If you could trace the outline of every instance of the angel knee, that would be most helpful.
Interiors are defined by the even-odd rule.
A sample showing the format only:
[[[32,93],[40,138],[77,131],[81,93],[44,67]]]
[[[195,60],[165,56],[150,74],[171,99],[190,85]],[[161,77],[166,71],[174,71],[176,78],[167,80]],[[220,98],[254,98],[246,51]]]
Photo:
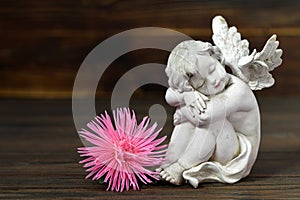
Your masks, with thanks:
[[[178,161],[181,165],[187,169],[197,165],[210,159],[215,149],[215,136],[211,133],[206,130],[202,131],[200,131],[196,133],[194,138],[192,142],[191,142],[186,150],[183,155],[182,155]]]

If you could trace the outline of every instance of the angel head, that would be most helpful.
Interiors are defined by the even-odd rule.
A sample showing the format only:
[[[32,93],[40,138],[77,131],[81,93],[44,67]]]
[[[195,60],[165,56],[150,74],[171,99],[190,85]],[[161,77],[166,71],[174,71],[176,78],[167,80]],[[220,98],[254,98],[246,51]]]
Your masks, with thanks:
[[[174,48],[169,57],[168,62],[166,69],[166,73],[169,79],[168,82],[171,88],[178,90],[180,92],[196,90],[206,95],[214,95],[223,91],[228,83],[231,76],[225,71],[224,65],[222,65],[220,61],[221,55],[217,48],[213,46],[209,43],[200,41],[189,40],[181,43]]]

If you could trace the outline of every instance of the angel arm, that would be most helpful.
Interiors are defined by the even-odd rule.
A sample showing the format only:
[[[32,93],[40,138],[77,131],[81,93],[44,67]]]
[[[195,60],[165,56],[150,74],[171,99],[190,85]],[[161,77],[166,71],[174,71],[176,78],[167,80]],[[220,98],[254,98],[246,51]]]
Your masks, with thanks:
[[[253,101],[253,94],[248,86],[243,82],[235,76],[231,76],[231,83],[229,87],[221,93],[218,94],[212,97],[208,103],[207,101],[207,108],[204,113],[193,115],[195,116],[188,116],[188,110],[185,108],[181,109],[182,114],[189,120],[192,122],[197,121],[196,126],[201,126],[206,125],[217,122],[217,121],[221,121],[235,113],[242,113],[251,111],[256,105],[255,104],[256,101]]]
[[[210,124],[215,122],[224,120],[227,116],[229,110],[227,109],[231,106],[228,106],[227,101],[228,103],[227,99],[224,103],[224,97],[226,98],[223,94],[219,94],[219,95],[213,97],[207,104],[207,109],[202,113],[196,113],[198,112],[191,113],[190,109],[186,106],[180,107],[180,110],[182,119],[180,120],[184,121],[187,120],[193,124],[198,127],[202,126],[206,126]]]
[[[203,113],[206,108],[206,102],[209,101],[208,97],[207,97],[199,92],[194,90],[193,91],[181,92],[181,93],[174,89],[170,88],[169,87],[166,93],[165,98],[168,104],[174,107],[177,107],[185,105],[188,107],[189,107],[189,111],[193,114],[194,113]]]
[[[171,88],[168,88],[167,92],[166,90],[165,98],[168,104],[174,107],[177,107],[183,104],[184,103],[183,98],[183,93],[180,93]]]

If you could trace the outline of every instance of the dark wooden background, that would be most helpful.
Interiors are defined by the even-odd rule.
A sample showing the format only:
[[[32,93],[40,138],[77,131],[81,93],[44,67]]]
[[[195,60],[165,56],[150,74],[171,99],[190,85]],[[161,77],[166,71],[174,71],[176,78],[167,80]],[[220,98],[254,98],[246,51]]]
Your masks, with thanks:
[[[130,29],[140,27],[161,27],[173,29],[189,35],[195,39],[211,41],[211,20],[215,15],[220,14],[226,18],[230,25],[237,25],[243,36],[251,42],[251,48],[261,49],[265,41],[275,32],[278,36],[280,46],[284,52],[282,66],[274,72],[277,83],[271,90],[266,90],[258,95],[265,95],[274,96],[287,95],[291,96],[300,94],[300,85],[298,59],[300,55],[298,48],[300,41],[300,0],[274,0],[262,1],[258,0],[246,1],[225,1],[221,0],[205,1],[164,1],[156,0],[152,1],[84,0],[79,1],[67,0],[58,1],[44,0],[0,0],[0,36],[1,40],[0,51],[0,97],[70,98],[76,73],[84,59],[93,48],[105,39],[118,33]],[[168,53],[157,50],[139,50],[127,54],[118,59],[111,65],[101,81],[101,85],[98,89],[97,94],[110,94],[113,86],[121,75],[137,64],[152,62],[166,64]]]
[[[0,0],[0,165],[0,199],[160,199],[300,199],[300,103],[299,54],[300,34],[300,0],[239,1],[233,0],[228,1],[218,0],[164,1],[160,0],[146,1],[97,0],[60,0]],[[272,73],[277,81],[274,87],[255,93],[260,106],[262,119],[262,136],[261,147],[257,161],[250,176],[233,185],[215,183],[202,185],[197,190],[188,185],[177,187],[164,183],[142,187],[142,191],[132,191],[121,193],[105,192],[106,186],[84,179],[86,174],[78,162],[80,159],[75,149],[82,145],[73,123],[71,99],[73,83],[78,69],[84,59],[92,49],[104,40],[120,32],[137,27],[162,27],[177,30],[199,40],[211,41],[211,19],[218,14],[223,15],[231,25],[236,25],[244,37],[250,41],[252,48],[261,49],[266,41],[273,33],[277,34],[284,53],[282,65]],[[101,79],[97,91],[96,106],[98,114],[110,108],[110,96],[114,86],[123,74],[135,66],[150,62],[166,64],[168,52],[152,49],[141,49],[127,54],[115,60],[109,67]],[[166,88],[152,85],[140,88],[132,97],[131,105],[140,116],[147,115],[149,106],[155,103],[160,103],[166,107],[168,118],[161,135],[168,135],[169,140],[172,127],[172,108],[167,106],[163,97]],[[169,35],[162,35],[167,39]]]

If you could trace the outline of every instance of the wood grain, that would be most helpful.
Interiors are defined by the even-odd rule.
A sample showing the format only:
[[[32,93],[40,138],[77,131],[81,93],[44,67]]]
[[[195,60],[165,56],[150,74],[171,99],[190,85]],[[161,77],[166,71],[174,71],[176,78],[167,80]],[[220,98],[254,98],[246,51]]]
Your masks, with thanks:
[[[300,109],[299,98],[281,98],[259,97],[259,101],[262,117],[262,137],[261,146],[258,157],[250,176],[235,184],[207,183],[195,189],[188,185],[174,186],[161,182],[150,185],[143,185],[140,191],[130,191],[121,193],[105,191],[107,185],[101,185],[94,181],[84,179],[86,173],[78,162],[80,158],[75,149],[82,145],[73,124],[70,100],[0,100],[0,133],[1,137],[0,144],[0,199],[114,199],[195,199],[300,199],[300,162],[299,158],[300,148]],[[157,98],[141,97],[137,96],[130,102],[140,117],[149,111],[146,105],[156,102]],[[168,120],[161,134],[170,136],[172,115],[172,109],[167,107]],[[101,113],[109,105],[110,99],[104,97],[97,100],[97,112]]]
[[[61,1],[15,0],[1,0],[0,5],[0,35],[1,39],[0,56],[0,97],[35,98],[67,98],[71,97],[74,80],[81,63],[91,50],[102,41],[109,37],[126,30],[139,27],[163,27],[179,31],[199,40],[211,41],[211,19],[218,14],[225,16],[230,24],[238,26],[243,36],[250,40],[252,48],[260,49],[271,34],[277,33],[284,53],[283,57],[284,61],[281,67],[274,72],[277,83],[272,90],[257,94],[263,96],[300,95],[300,89],[298,60],[299,56],[298,45],[300,41],[299,11],[300,7],[300,2],[295,0],[279,1],[261,1],[257,0],[247,1],[164,1],[160,0],[148,1],[130,1],[108,0],[97,1],[89,0],[76,1],[66,0]],[[109,68],[113,76],[105,74],[101,83],[102,87],[98,89],[98,95],[110,94],[117,77],[121,77],[125,72],[134,67],[136,63],[156,62],[166,64],[167,54],[159,51],[154,51],[156,56],[152,56],[153,51],[139,50],[139,52],[131,52],[116,60]],[[169,40],[169,35],[159,36]]]

